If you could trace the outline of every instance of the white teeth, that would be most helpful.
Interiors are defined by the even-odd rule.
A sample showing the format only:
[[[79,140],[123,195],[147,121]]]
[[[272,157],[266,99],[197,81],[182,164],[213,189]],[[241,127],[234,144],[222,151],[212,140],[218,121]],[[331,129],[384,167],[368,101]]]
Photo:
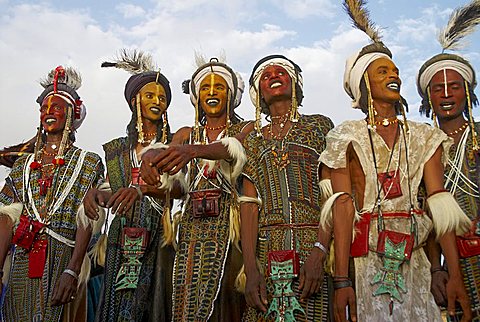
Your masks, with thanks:
[[[387,88],[398,91],[399,89],[399,85],[396,83],[391,83],[387,85]]]
[[[159,113],[160,111],[160,109],[156,107],[151,107],[150,110],[155,113]]]
[[[220,100],[215,98],[211,98],[213,99],[207,99],[206,102],[209,106],[217,106],[215,105],[219,104]]]
[[[52,118],[49,118],[44,121],[48,124],[50,124],[56,122],[56,119]]]
[[[269,88],[276,88],[282,85],[283,84],[279,82],[275,82],[269,86],[271,87]]]

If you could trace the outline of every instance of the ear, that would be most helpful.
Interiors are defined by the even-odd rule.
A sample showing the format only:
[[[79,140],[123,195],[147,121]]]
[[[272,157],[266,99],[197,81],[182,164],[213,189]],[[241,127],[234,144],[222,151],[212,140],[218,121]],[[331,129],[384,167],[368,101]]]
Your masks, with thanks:
[[[134,96],[131,100],[131,106],[134,107],[135,107],[136,102],[136,98]]]

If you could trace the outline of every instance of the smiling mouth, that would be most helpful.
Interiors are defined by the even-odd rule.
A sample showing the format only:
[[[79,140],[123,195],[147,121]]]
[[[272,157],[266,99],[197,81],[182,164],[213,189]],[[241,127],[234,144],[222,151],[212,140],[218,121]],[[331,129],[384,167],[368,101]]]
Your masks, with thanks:
[[[50,125],[56,122],[57,120],[54,118],[47,118],[46,120],[45,118],[45,123],[48,125]]]
[[[212,107],[213,107],[217,106],[220,102],[220,100],[215,98],[211,98],[206,100],[206,104]]]
[[[156,114],[160,113],[160,109],[157,107],[150,107],[150,111]]]
[[[454,103],[450,102],[445,102],[440,104],[440,108],[445,111],[448,111],[453,109],[455,105]]]
[[[399,92],[400,90],[400,85],[398,83],[394,82],[387,84],[387,88],[396,92]]]
[[[276,88],[282,86],[282,83],[278,81],[273,82],[270,86],[270,88]]]

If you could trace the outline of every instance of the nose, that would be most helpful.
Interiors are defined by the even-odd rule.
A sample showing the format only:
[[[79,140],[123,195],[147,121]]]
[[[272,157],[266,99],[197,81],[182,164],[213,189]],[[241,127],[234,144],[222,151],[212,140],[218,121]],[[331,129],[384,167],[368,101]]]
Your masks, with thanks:
[[[154,100],[156,105],[159,105],[160,100],[158,96],[157,97],[156,95]]]

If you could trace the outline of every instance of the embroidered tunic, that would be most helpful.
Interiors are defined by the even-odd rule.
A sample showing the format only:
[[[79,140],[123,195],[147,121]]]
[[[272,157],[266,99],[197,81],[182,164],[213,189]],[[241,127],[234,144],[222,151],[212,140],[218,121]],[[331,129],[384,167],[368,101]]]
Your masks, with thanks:
[[[61,321],[62,313],[75,303],[54,307],[50,306],[54,288],[62,273],[66,269],[73,252],[73,248],[47,234],[46,264],[42,278],[28,278],[29,255],[27,251],[20,247],[16,247],[13,258],[2,314],[3,321]],[[91,152],[84,152],[76,147],[71,147],[64,156],[65,164],[54,171],[52,185],[50,189],[54,196],[47,203],[47,216],[49,223],[48,228],[68,240],[75,241],[77,212],[88,189],[96,184],[103,176],[104,168],[99,156]],[[32,203],[42,217],[43,214],[41,210],[47,197],[39,195],[40,187],[38,181],[41,177],[41,170],[30,170],[29,164],[33,159],[31,154],[20,157],[14,164],[8,179],[12,184],[18,199],[22,202],[24,206],[22,214],[35,218],[35,210]],[[4,189],[0,195],[0,203],[7,205],[13,202],[11,192]],[[63,193],[67,195],[57,210],[52,213],[52,204],[60,198]],[[26,171],[30,171],[30,176],[26,178]],[[75,171],[79,171],[77,177]]]
[[[149,243],[140,260],[142,264],[138,281],[137,288],[116,290],[116,281],[117,275],[124,260],[121,251],[121,245],[122,225],[120,216],[115,216],[109,229],[105,270],[104,293],[101,299],[96,321],[142,321],[146,319],[157,321],[170,321],[171,303],[171,283],[172,265],[174,256],[173,247],[161,247],[163,236],[163,227],[161,223],[161,216],[163,212],[163,202],[145,195],[140,202],[136,201],[131,210],[124,216],[126,220],[125,226],[147,228],[150,234]],[[124,187],[128,187],[132,179],[132,154],[127,137],[115,139],[104,146],[108,178],[113,193]]]
[[[198,159],[194,159],[190,166],[188,176],[190,191],[195,191],[209,189],[221,189],[221,195],[218,202],[219,208],[219,215],[215,217],[205,217],[197,218],[193,217],[192,201],[189,195],[179,225],[179,237],[174,270],[174,321],[240,321],[245,305],[244,297],[234,289],[234,282],[243,262],[241,254],[237,248],[229,240],[229,228],[231,224],[230,210],[231,204],[235,201],[233,192],[236,188],[236,183],[229,184],[230,173],[222,173],[219,167],[220,162],[227,163],[223,160],[216,162]],[[241,132],[248,122],[241,122],[230,127],[228,135],[232,137]],[[207,163],[208,170],[200,172]],[[214,172],[209,176],[206,172],[212,170],[214,167]],[[204,133],[202,127],[200,133]]]
[[[321,115],[302,115],[296,124],[294,122],[283,140],[265,139],[252,133],[246,138],[244,144],[247,154],[248,160],[243,173],[254,185],[263,203],[259,215],[259,227],[257,245],[257,257],[263,269],[267,272],[267,255],[268,251],[289,250],[295,250],[299,254],[300,264],[304,263],[309,255],[317,238],[322,203],[321,198],[319,171],[320,164],[318,159],[326,144],[325,137],[333,125],[330,119]],[[325,277],[322,291],[300,304],[306,315],[296,312],[295,317],[296,321],[325,321],[329,320],[328,309],[328,299],[327,278]],[[245,321],[265,321],[264,314],[250,307],[245,316]],[[270,278],[266,278],[269,306],[272,300],[273,286]],[[299,301],[298,279],[295,279],[293,289],[296,297]]]
[[[472,228],[473,236],[476,236],[478,242],[480,238],[480,223],[479,219],[480,200],[478,187],[480,186],[480,163],[479,154],[473,150],[472,135],[468,127],[465,132],[466,138],[462,136],[458,146],[453,146],[450,150],[450,159],[449,164],[446,168],[446,177],[452,168],[452,163],[456,157],[461,158],[459,148],[464,147],[464,154],[460,168],[462,173],[467,179],[465,180],[459,176],[458,172],[452,173],[451,178],[453,181],[446,180],[446,188],[451,191],[460,206],[467,216],[471,219],[474,226]],[[463,274],[465,287],[469,296],[473,317],[473,321],[480,321],[480,254],[465,258],[460,258],[460,262]],[[480,133],[480,123],[476,123],[476,132]],[[460,309],[457,313],[457,318],[460,319],[463,313]],[[464,139],[466,139],[464,146],[460,143]]]
[[[415,214],[416,228],[416,240],[410,261],[404,262],[399,268],[405,282],[406,293],[401,292],[402,302],[394,300],[392,316],[389,311],[390,298],[388,294],[373,296],[379,285],[371,285],[375,275],[383,268],[382,258],[376,252],[378,235],[376,218],[371,220],[369,234],[369,251],[366,257],[354,257],[357,305],[357,316],[359,321],[441,321],[440,310],[436,305],[430,290],[431,275],[429,262],[422,248],[432,227],[432,221],[426,214],[420,215]],[[388,217],[384,214],[398,212],[409,212],[411,200],[415,209],[420,210],[417,200],[418,187],[422,179],[424,166],[441,144],[447,150],[451,143],[443,132],[427,125],[409,121],[410,134],[401,131],[392,152],[378,133],[372,131],[372,138],[379,173],[395,170],[399,170],[402,196],[387,200],[381,190],[381,209],[384,215],[385,229],[410,234],[411,226],[411,218]],[[377,179],[366,120],[345,121],[327,135],[327,147],[320,157],[320,161],[329,167],[335,169],[346,167],[347,149],[350,143],[360,161],[365,178],[365,187],[363,201],[363,209],[359,210],[360,215],[367,213],[376,212],[375,206],[377,199]],[[407,165],[406,152],[408,152],[408,169]],[[390,167],[386,169],[391,156]],[[411,190],[409,194],[409,178]]]

